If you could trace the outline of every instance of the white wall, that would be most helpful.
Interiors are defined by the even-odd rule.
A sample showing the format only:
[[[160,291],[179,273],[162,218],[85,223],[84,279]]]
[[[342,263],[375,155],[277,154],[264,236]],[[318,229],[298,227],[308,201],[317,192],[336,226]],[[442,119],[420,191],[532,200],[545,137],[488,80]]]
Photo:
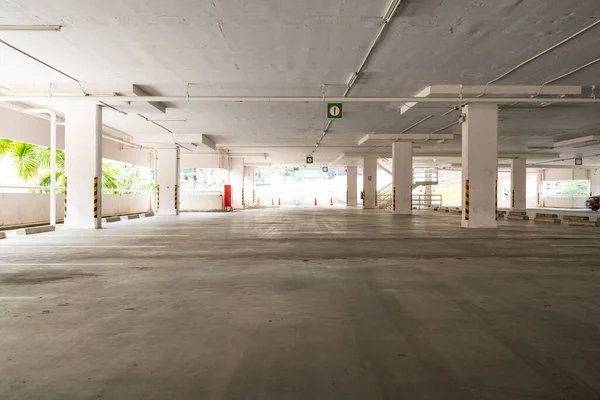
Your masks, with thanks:
[[[39,117],[8,109],[4,107],[0,107],[0,124],[2,128],[0,132],[0,137],[16,141],[20,141],[50,147],[50,122]],[[57,147],[64,150],[64,145],[65,131],[64,126],[57,126]]]
[[[562,196],[560,197],[556,196],[551,197],[544,197],[544,207],[557,208],[585,208],[585,202],[588,197],[578,197]]]
[[[181,153],[180,168],[220,168],[228,170],[230,169],[229,157],[217,154],[211,155],[193,154]]]
[[[102,215],[106,216],[133,213],[139,213],[152,210],[152,200],[153,196],[149,194],[125,194],[121,195],[117,194],[103,194],[102,199]]]
[[[198,194],[194,195],[181,195],[181,211],[219,211],[223,210],[223,194]]]
[[[102,143],[102,148],[103,158],[116,161],[148,168],[155,168],[155,155],[147,151],[134,148],[103,138]]]
[[[50,215],[50,199],[49,194],[13,193],[0,193],[0,226],[4,226],[43,223],[49,223]],[[56,194],[56,210],[57,220],[62,222],[64,213],[64,195]]]
[[[23,225],[28,224],[49,223],[49,194],[17,193],[0,193],[0,226]],[[153,195],[147,194],[113,195],[104,194],[103,198],[101,214],[105,216],[117,214],[123,214],[144,212],[152,209]],[[64,209],[64,195],[57,193],[56,198],[57,221],[63,221]]]

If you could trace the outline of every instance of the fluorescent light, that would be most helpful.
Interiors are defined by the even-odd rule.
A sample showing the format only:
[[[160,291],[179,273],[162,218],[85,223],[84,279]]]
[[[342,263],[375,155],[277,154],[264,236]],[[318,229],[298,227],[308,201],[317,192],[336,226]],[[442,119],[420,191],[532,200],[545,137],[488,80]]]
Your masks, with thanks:
[[[61,31],[62,27],[61,25],[0,25],[0,31]]]
[[[187,118],[177,118],[175,119],[149,119],[150,122],[187,122]]]
[[[584,143],[593,142],[596,140],[594,136],[586,136],[582,137],[576,138],[554,142],[554,147],[562,147],[575,145]]]

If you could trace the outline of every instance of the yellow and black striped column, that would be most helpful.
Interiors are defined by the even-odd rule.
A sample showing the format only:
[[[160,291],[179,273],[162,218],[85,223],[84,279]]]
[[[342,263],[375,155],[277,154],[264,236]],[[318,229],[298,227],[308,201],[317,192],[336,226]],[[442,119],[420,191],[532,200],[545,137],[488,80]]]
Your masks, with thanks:
[[[65,176],[64,180],[65,184],[64,195],[64,218],[67,218],[67,195],[68,191],[67,182],[67,177]]]
[[[156,206],[157,210],[161,209],[160,208],[160,185],[157,185],[156,188],[157,193]]]
[[[174,206],[176,212],[178,209],[178,185],[175,185],[174,190]]]
[[[257,191],[253,190],[253,197],[252,204],[255,205],[256,203],[256,192]]]
[[[512,190],[512,191],[511,208],[515,209],[515,190]]]
[[[396,187],[393,187],[393,196],[392,201],[393,211],[396,211]]]
[[[470,185],[469,180],[465,180],[465,197],[464,216],[466,221],[468,221],[470,217]]]
[[[498,220],[498,180],[496,180],[495,195],[495,219]]]
[[[243,187],[241,193],[242,203],[242,207],[245,207],[246,203],[245,205],[245,191]]]
[[[94,180],[94,218],[98,218],[98,208],[99,196],[98,189],[99,191],[98,182],[98,177],[95,177]]]

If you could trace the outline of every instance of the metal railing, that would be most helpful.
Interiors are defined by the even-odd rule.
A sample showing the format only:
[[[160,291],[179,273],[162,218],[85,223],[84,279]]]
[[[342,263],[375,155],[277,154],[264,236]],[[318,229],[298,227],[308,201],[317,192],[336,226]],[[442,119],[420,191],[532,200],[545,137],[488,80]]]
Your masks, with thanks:
[[[420,209],[422,208],[441,207],[443,202],[443,197],[439,194],[426,195],[425,194],[412,195],[412,206]]]
[[[16,193],[14,192],[5,192],[4,189],[13,190],[17,190],[16,194],[17,193],[25,193],[38,194],[33,192],[37,191],[50,192],[51,188],[48,186],[36,186],[14,185],[0,185],[0,193]],[[103,194],[154,194],[154,190],[117,189],[103,188],[102,191]],[[60,194],[64,193],[64,187],[56,187],[56,193]]]

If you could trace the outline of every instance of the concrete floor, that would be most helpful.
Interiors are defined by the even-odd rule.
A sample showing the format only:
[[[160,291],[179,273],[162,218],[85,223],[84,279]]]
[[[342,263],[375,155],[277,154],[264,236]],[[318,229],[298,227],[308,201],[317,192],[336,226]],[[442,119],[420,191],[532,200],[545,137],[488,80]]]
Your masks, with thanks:
[[[498,230],[460,230],[458,217],[423,211],[412,217],[394,217],[383,211],[283,208],[220,214],[189,214],[115,223],[100,231],[82,232],[65,231],[0,241],[0,399],[559,399],[600,399],[600,228],[580,228],[505,221]]]

